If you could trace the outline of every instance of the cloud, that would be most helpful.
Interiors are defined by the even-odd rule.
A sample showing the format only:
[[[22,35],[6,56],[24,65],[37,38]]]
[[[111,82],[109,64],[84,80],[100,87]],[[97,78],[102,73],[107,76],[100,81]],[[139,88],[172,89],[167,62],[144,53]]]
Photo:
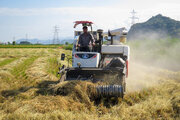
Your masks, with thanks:
[[[32,36],[39,38],[41,37],[44,38],[49,38],[53,31],[52,28],[56,24],[60,26],[60,33],[61,37],[72,36],[73,36],[73,22],[77,20],[89,20],[94,22],[95,24],[95,28],[101,28],[105,30],[106,31],[109,29],[114,29],[122,27],[130,27],[131,20],[130,19],[130,15],[131,17],[130,10],[131,12],[133,8],[134,9],[138,12],[136,17],[139,17],[139,21],[136,22],[143,22],[150,18],[151,17],[156,15],[160,13],[163,15],[168,16],[175,19],[180,20],[180,15],[178,12],[180,8],[180,2],[178,2],[174,0],[170,1],[164,0],[157,1],[153,0],[149,1],[139,0],[136,1],[129,0],[122,2],[120,2],[110,6],[92,7],[71,7],[49,8],[26,8],[22,9],[18,8],[0,8],[0,17],[7,18],[10,16],[13,20],[9,20],[3,24],[2,20],[0,18],[0,24],[1,26],[5,26],[7,28],[12,28],[11,34],[19,31],[18,35],[19,34],[23,31],[25,31],[30,32]],[[15,21],[17,17],[19,21],[20,21],[18,25],[17,24],[12,27],[11,22],[9,21]],[[18,26],[21,26],[19,25],[23,25],[23,29],[19,30],[17,30]],[[9,33],[8,35],[4,35],[4,39],[7,36],[14,36]],[[39,31],[42,31],[40,35],[38,37]],[[5,32],[2,28],[0,28],[0,31],[4,31]],[[32,19],[28,21],[27,19]],[[6,32],[9,32],[8,29]]]
[[[125,9],[121,9],[117,7],[116,8],[110,7],[91,7],[87,8],[83,7],[66,7],[62,8],[48,8],[34,9],[36,8],[31,9],[27,9],[9,8],[0,8],[0,16],[12,16],[16,17],[21,16],[27,17],[26,16],[36,17],[40,16],[49,17],[55,17],[59,18],[60,17],[64,19],[61,19],[61,22],[65,21],[67,22],[65,23],[70,22],[77,20],[91,20],[95,22],[99,26],[105,28],[114,28],[117,26],[123,26],[127,24],[127,21],[125,24],[124,22],[128,17],[128,11]],[[110,24],[112,25],[107,25]]]

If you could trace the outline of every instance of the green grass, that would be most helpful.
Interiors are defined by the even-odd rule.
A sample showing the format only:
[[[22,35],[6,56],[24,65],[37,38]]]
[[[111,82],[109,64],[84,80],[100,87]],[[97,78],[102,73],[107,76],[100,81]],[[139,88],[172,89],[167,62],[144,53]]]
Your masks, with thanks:
[[[73,44],[70,44],[66,45],[0,45],[0,48],[62,48],[66,50],[72,50],[73,46]]]
[[[10,63],[16,60],[17,59],[19,58],[9,58],[7,59],[6,59],[0,62],[0,67],[1,67]]]
[[[61,66],[58,61],[58,57],[54,56],[56,57],[52,57],[48,59],[48,62],[47,71],[52,74],[56,76],[57,77],[59,77],[59,75],[57,74],[59,70],[59,66],[60,68]]]
[[[0,45],[0,48],[55,48],[62,47],[62,45]]]
[[[17,83],[21,83],[21,85],[28,83],[27,78],[28,80],[28,76],[26,75],[26,71],[30,66],[38,57],[39,56],[31,56],[31,57],[25,60],[24,61],[24,62],[20,64],[13,68],[11,72],[14,76],[16,80],[17,81],[19,82]]]
[[[72,63],[71,54],[71,53],[68,49],[68,51],[63,50],[62,54],[63,52],[66,56],[65,61],[64,60],[62,64],[62,61],[60,59],[60,51],[56,51],[52,49],[49,50],[49,52],[54,56],[52,56],[48,59],[48,63],[46,69],[47,67],[47,72],[56,76],[56,77],[60,77],[57,73],[59,72],[59,68],[63,66],[61,65],[65,65],[67,68],[68,64],[66,63],[68,58],[69,60],[70,58],[69,63],[70,67]]]
[[[70,45],[65,45],[62,47],[66,50],[72,50],[73,46],[73,44],[68,44]]]

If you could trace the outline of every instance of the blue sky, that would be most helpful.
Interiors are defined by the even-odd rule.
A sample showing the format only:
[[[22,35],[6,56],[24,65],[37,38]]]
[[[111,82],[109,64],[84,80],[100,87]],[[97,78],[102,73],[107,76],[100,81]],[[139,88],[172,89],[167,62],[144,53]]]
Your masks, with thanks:
[[[177,20],[180,20],[180,0],[148,0],[150,1],[142,0],[0,0],[0,42],[12,41],[14,36],[17,39],[24,38],[27,33],[29,39],[35,38],[47,40],[53,38],[53,26],[58,25],[60,28],[60,33],[59,37],[62,39],[64,38],[68,38],[73,36],[73,22],[77,20],[89,20],[95,22],[95,28],[101,28],[105,30],[118,28],[121,27],[125,27],[129,28],[131,22],[129,17],[132,15],[130,13],[134,8],[137,12],[137,16],[140,19],[135,22],[143,22],[151,17],[156,15],[160,13],[166,16],[168,16]]]
[[[115,3],[113,2],[121,1],[123,0],[0,0],[0,7],[18,8],[39,8],[56,7],[81,7],[98,6],[102,6],[100,5],[107,6],[112,5]]]

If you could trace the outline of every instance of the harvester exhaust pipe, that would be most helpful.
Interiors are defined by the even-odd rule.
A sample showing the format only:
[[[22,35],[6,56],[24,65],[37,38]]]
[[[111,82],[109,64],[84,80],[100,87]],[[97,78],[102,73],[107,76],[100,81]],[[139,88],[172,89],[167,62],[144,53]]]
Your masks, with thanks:
[[[103,37],[102,33],[103,35],[103,30],[102,29],[98,29],[97,31],[99,38],[98,42],[99,44],[99,48],[98,52],[101,52],[101,48],[103,43]]]

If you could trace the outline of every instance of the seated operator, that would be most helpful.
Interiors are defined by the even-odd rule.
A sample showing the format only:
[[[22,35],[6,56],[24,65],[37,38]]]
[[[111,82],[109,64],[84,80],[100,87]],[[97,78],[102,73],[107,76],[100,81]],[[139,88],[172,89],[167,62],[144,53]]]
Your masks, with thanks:
[[[91,35],[93,34],[88,33],[88,29],[87,26],[84,26],[83,29],[83,35],[82,33],[79,37],[78,46],[80,50],[80,51],[89,52],[90,52],[90,48],[89,47],[90,43],[92,43],[90,44],[94,46],[95,45],[95,41],[93,36]]]

